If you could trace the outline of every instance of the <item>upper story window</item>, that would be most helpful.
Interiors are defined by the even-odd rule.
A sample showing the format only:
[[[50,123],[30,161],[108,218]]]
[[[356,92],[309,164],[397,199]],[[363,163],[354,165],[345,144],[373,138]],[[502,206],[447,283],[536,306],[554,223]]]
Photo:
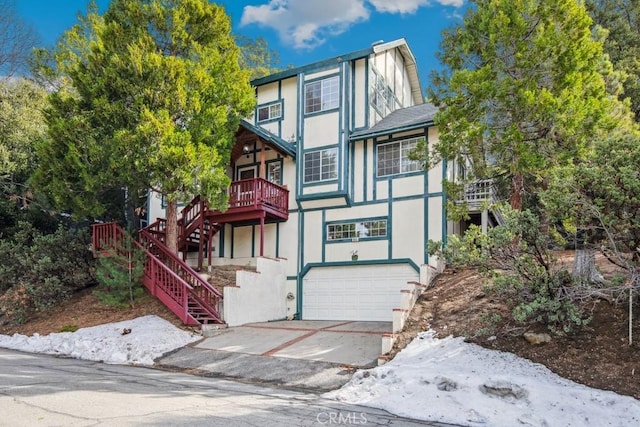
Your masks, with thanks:
[[[339,76],[336,76],[324,79],[305,84],[305,114],[329,110],[337,108],[339,105]]]
[[[329,149],[321,150],[305,153],[304,158],[304,183],[320,182],[323,181],[333,180],[337,178],[337,148],[333,148]]]
[[[278,102],[267,105],[259,106],[257,110],[258,114],[257,115],[257,121],[261,122],[280,119],[282,115],[282,102]]]
[[[420,161],[410,160],[410,154],[416,147],[423,138],[410,138],[410,139],[388,143],[380,144],[377,147],[377,176],[381,177],[404,173],[412,172],[420,170],[422,166]]]
[[[384,117],[388,114],[394,111],[399,107],[399,103],[396,98],[395,95],[383,76],[373,67],[371,69],[370,96],[370,104]]]

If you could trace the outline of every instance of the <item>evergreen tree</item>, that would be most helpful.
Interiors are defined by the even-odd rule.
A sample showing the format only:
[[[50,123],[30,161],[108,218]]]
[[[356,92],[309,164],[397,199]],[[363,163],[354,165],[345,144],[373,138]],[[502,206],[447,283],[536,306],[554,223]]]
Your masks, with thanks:
[[[248,115],[255,103],[248,72],[241,68],[239,50],[230,32],[230,21],[223,8],[204,0],[113,0],[103,16],[98,15],[94,6],[80,24],[68,31],[53,53],[40,55],[40,75],[56,76],[62,88],[51,96],[51,106],[47,111],[50,139],[39,147],[39,154],[52,160],[40,166],[38,182],[51,193],[59,204],[72,206],[76,213],[98,214],[105,210],[100,198],[105,190],[126,187],[130,193],[149,188],[163,194],[167,202],[167,245],[177,252],[177,204],[198,194],[207,199],[212,207],[225,208],[226,202],[225,191],[229,184],[226,172],[235,133],[241,118]],[[47,68],[46,58],[55,58],[52,68]]]
[[[441,108],[435,119],[440,132],[439,142],[430,156],[433,163],[443,159],[471,159],[476,178],[504,178],[508,183],[508,195],[512,208],[519,210],[526,206],[526,198],[535,194],[545,186],[547,172],[557,165],[565,164],[583,155],[588,136],[602,124],[601,120],[612,103],[607,92],[607,83],[613,71],[603,52],[602,43],[594,37],[591,27],[592,22],[582,2],[573,0],[473,0],[461,25],[444,31],[439,56],[446,69],[434,74],[430,96],[435,104]]]

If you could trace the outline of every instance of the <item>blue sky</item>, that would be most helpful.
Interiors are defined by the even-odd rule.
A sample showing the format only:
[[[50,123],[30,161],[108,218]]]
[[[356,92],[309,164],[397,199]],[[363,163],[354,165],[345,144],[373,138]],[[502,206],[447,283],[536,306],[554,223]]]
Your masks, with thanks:
[[[417,60],[423,88],[428,85],[428,75],[431,70],[440,66],[436,58],[441,31],[460,22],[467,2],[463,0],[252,0],[248,1],[228,0],[218,0],[218,4],[224,5],[232,20],[234,33],[255,37],[264,37],[272,49],[279,53],[281,65],[299,66],[368,47],[374,42],[380,40],[389,41],[404,37],[408,42]],[[76,22],[78,13],[85,14],[89,0],[15,0],[19,14],[37,30],[41,37],[44,45],[52,45],[59,36]],[[97,0],[100,10],[104,12],[110,0]]]

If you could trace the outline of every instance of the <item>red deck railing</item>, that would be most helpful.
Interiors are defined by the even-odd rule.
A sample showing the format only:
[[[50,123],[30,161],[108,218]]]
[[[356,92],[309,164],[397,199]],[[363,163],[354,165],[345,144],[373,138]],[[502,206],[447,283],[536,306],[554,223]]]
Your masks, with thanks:
[[[288,216],[288,189],[261,178],[252,178],[233,182],[229,189],[229,212],[235,209],[252,207],[257,210],[265,208],[269,208],[285,217]]]

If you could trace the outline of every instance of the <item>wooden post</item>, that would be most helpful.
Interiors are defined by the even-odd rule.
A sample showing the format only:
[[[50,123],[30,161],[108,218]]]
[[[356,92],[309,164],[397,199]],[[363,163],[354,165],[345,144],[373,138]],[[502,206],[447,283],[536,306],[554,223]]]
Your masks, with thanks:
[[[259,177],[264,179],[266,180],[267,178],[266,173],[265,162],[266,152],[265,145],[262,141],[260,144],[261,148],[261,157],[260,164]]]
[[[260,218],[260,257],[264,257],[264,235],[265,217],[264,212],[263,212]]]

